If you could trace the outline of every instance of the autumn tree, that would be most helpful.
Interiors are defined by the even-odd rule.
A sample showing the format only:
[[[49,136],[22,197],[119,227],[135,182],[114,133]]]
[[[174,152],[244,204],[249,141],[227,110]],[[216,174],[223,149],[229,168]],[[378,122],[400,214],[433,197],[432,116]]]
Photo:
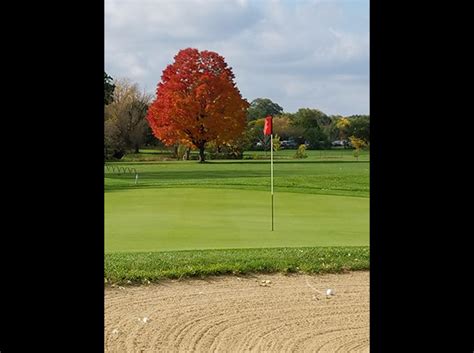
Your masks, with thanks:
[[[358,138],[354,136],[350,136],[349,138],[352,146],[354,147],[354,158],[355,156],[358,161],[358,158],[362,149],[367,146],[366,142],[362,139]]]
[[[155,136],[167,145],[180,143],[199,150],[199,162],[204,162],[206,144],[213,142],[218,145],[229,143],[241,136],[246,126],[246,111],[249,105],[242,97],[234,82],[235,76],[223,57],[213,51],[200,51],[191,47],[180,51],[174,58],[174,63],[167,66],[157,87],[156,98],[152,103],[148,111],[147,120]]]
[[[111,151],[117,158],[128,150],[133,150],[137,153],[146,140],[147,131],[149,128],[145,118],[149,104],[151,100],[151,95],[141,92],[138,86],[125,79],[115,81],[113,100],[110,104],[105,106],[104,117],[105,130],[104,137],[104,143],[107,150]]]
[[[343,117],[337,119],[335,125],[339,132],[339,137],[341,140],[346,138],[348,133],[348,129],[350,128],[350,123],[349,119]]]
[[[281,137],[277,134],[276,133],[274,137],[273,135],[273,150],[275,151],[279,151],[281,147],[281,140],[280,142]]]

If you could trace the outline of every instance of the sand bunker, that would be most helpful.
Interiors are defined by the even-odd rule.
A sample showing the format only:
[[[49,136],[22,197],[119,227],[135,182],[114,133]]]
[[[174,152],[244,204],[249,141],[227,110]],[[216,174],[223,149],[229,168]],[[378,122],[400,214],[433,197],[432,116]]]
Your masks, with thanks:
[[[105,352],[298,352],[369,352],[369,272],[354,272],[345,274],[307,275],[285,275],[281,274],[238,277],[232,276],[175,281],[168,280],[161,283],[146,286],[105,288]],[[326,289],[332,289],[335,295],[327,296]]]

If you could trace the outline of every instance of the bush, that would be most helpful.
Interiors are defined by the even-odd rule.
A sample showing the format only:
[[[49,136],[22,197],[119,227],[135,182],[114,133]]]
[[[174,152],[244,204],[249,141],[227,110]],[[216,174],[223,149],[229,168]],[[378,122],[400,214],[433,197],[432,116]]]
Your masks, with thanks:
[[[366,147],[367,145],[367,143],[362,139],[358,138],[354,136],[351,136],[350,139],[351,145],[355,148],[354,152],[354,156],[358,161],[359,153],[360,155],[360,150]]]
[[[306,158],[308,157],[306,153],[306,145],[302,144],[298,147],[298,149],[294,157],[299,159]]]
[[[222,145],[218,147],[214,144],[209,144],[208,151],[206,151],[206,159],[217,160],[224,160],[229,159],[234,160],[239,159],[243,159],[243,151],[242,146],[237,144],[233,145],[232,144]]]
[[[183,160],[183,158],[185,155],[186,151],[188,147],[185,145],[179,144],[177,150],[177,160]]]
[[[243,159],[243,154],[238,152],[232,151],[227,151],[225,152],[219,152],[209,153],[209,159],[216,160],[225,160],[229,159],[234,160],[239,159]]]
[[[112,159],[119,160],[125,155],[125,151],[121,150],[116,150],[112,152]]]

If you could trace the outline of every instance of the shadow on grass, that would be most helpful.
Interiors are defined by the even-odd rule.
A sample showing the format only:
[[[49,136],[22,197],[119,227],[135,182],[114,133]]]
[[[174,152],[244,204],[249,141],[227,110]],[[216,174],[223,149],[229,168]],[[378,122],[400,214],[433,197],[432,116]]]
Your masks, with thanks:
[[[162,170],[164,171],[143,172],[139,172],[139,180],[176,180],[174,181],[187,180],[212,179],[236,178],[236,170],[222,170],[218,171],[202,170],[190,170],[192,171],[180,170],[176,171]],[[238,178],[243,178],[264,177],[268,176],[268,171],[264,170],[256,171],[247,170],[243,172],[239,172]],[[104,175],[109,179],[129,180],[127,179],[134,180],[134,176],[130,174],[122,174],[108,173]]]
[[[184,185],[163,185],[149,184],[147,185],[123,185],[105,186],[104,191],[106,193],[110,193],[120,191],[133,190],[172,189],[174,190],[182,188],[203,189],[215,189],[236,190],[257,191],[268,192],[268,188],[254,185],[237,184],[215,185],[183,184]],[[293,186],[286,187],[282,186],[277,188],[276,187],[276,192],[319,195],[339,196],[358,197],[367,198],[371,196],[365,188],[335,188],[329,189],[322,187],[312,187],[296,188]]]

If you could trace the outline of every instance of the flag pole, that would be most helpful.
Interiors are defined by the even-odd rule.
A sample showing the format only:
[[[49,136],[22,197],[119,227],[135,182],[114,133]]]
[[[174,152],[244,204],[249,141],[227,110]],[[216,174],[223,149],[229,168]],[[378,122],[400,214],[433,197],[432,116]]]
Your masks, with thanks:
[[[270,145],[271,153],[271,199],[272,217],[272,231],[274,231],[274,201],[273,182],[273,132],[272,130],[271,137],[271,141]]]
[[[273,232],[274,228],[274,200],[273,179],[273,129],[272,116],[268,115],[265,119],[264,132],[263,130],[264,135],[270,135],[270,141],[271,163],[271,205],[272,225],[271,229]]]

